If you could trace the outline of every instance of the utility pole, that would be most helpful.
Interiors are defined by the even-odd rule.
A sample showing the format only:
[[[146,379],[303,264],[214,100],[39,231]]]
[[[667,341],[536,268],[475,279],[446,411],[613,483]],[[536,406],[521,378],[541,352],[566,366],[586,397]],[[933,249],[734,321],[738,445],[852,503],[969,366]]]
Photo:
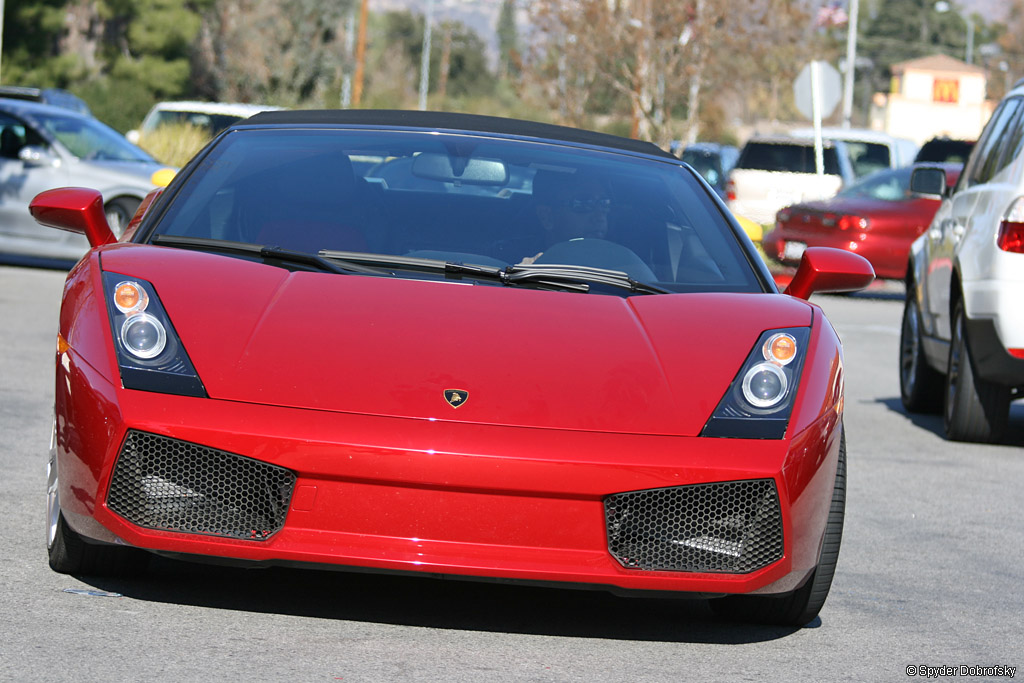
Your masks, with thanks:
[[[340,100],[340,104],[342,108],[347,109],[351,107],[352,101],[352,73],[353,69],[351,63],[354,59],[355,31],[355,10],[353,6],[350,10],[345,23],[345,31],[344,52],[345,62]]]
[[[432,21],[434,0],[428,0],[425,18],[424,33],[421,63],[421,71],[419,93],[419,111],[425,111],[427,107],[427,96],[429,84],[429,74],[431,39]]]
[[[439,68],[439,79],[437,93],[442,103],[442,108],[446,95],[453,39],[452,34],[453,31],[451,22],[447,22],[444,26],[442,49]]]
[[[359,107],[361,102],[363,87],[365,56],[367,26],[368,14],[368,0],[361,0],[360,18],[356,52],[356,65],[352,96],[352,107]]]
[[[0,64],[2,64],[2,40],[3,36],[4,14],[4,0],[0,0]],[[0,74],[2,74],[1,70]],[[1,78],[0,82],[2,82]]]

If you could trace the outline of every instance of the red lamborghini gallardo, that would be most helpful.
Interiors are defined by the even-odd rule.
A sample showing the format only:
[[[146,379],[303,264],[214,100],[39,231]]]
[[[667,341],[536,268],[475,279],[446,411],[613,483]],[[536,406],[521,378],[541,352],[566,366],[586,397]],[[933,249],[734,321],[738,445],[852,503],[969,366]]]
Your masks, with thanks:
[[[86,234],[93,248],[67,275],[57,337],[55,416],[48,482],[48,563],[57,572],[93,574],[139,571],[152,552],[257,565],[301,564],[598,588],[626,594],[661,592],[706,599],[726,617],[801,626],[814,618],[825,601],[837,562],[844,514],[843,357],[839,339],[810,293],[862,289],[875,275],[860,255],[809,247],[787,292],[780,293],[753,246],[715,194],[690,167],[649,143],[545,124],[457,114],[381,111],[261,113],[223,132],[185,167],[167,188],[146,198],[120,242],[110,234],[99,193],[79,187],[37,195],[30,209],[40,224]]]

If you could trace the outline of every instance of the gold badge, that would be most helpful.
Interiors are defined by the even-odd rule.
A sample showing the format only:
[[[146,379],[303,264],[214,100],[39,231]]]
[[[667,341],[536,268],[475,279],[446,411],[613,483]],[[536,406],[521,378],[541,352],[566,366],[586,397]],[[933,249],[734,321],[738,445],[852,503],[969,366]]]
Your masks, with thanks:
[[[448,389],[443,392],[446,402],[454,408],[457,408],[464,404],[468,399],[468,392],[466,391],[454,389]]]

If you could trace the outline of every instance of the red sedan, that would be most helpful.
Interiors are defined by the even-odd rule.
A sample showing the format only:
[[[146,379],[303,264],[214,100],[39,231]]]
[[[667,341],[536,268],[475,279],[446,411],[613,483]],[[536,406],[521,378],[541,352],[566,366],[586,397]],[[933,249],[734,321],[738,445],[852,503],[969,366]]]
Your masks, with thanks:
[[[48,481],[49,563],[58,572],[99,574],[140,570],[151,553],[253,565],[287,564],[593,587],[633,595],[664,591],[713,600],[714,609],[729,617],[801,625],[814,618],[827,596],[839,553],[845,498],[844,370],[841,343],[821,309],[806,300],[812,292],[861,289],[874,278],[866,260],[840,250],[810,249],[786,293],[779,293],[763,261],[722,204],[690,167],[649,143],[536,123],[456,114],[355,111],[262,113],[225,131],[140,209],[121,242],[113,239],[97,192],[77,187],[38,195],[31,210],[41,224],[86,234],[93,247],[66,278],[56,352],[55,417]],[[386,178],[361,176],[354,169],[369,159],[408,159]]]
[[[877,172],[845,188],[832,198],[789,206],[777,212],[775,228],[763,238],[763,248],[768,256],[788,265],[798,265],[807,246],[828,246],[860,254],[872,264],[878,277],[889,279],[905,278],[910,245],[929,225],[940,204],[938,199],[915,196],[908,190],[912,166],[902,168]],[[948,188],[954,186],[963,164],[941,164],[946,170]]]

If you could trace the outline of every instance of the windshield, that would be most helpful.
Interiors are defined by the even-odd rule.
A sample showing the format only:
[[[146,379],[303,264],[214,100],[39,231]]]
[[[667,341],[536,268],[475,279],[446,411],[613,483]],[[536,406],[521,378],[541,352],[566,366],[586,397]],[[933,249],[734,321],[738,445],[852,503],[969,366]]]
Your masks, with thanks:
[[[97,160],[143,162],[155,163],[153,159],[143,151],[129,142],[118,132],[94,119],[47,114],[35,114],[34,118],[39,125],[44,128],[66,147],[71,154],[81,159],[90,161]]]
[[[757,142],[751,141],[744,147],[736,167],[741,169],[745,169],[812,174],[816,172],[815,149],[813,145],[784,142]],[[836,149],[832,147],[823,147],[823,156],[824,174],[841,175]]]
[[[188,111],[159,110],[147,118],[142,129],[150,133],[162,125],[186,124],[205,129],[212,135],[216,134],[245,117],[239,115]]]
[[[726,217],[693,175],[677,164],[551,144],[465,135],[399,131],[373,132],[339,129],[237,129],[224,136],[181,185],[158,224],[147,226],[144,239],[162,235],[280,247],[309,254],[364,253],[493,267],[568,265],[620,271],[630,278],[671,291],[763,291]]]
[[[867,197],[878,200],[889,201],[900,201],[909,198],[909,184],[912,167],[907,167],[889,171],[880,171],[868,176],[841,190],[837,195],[843,197]]]
[[[856,176],[861,177],[869,175],[877,171],[892,167],[889,148],[887,144],[858,141],[850,141],[845,141],[849,156]]]

